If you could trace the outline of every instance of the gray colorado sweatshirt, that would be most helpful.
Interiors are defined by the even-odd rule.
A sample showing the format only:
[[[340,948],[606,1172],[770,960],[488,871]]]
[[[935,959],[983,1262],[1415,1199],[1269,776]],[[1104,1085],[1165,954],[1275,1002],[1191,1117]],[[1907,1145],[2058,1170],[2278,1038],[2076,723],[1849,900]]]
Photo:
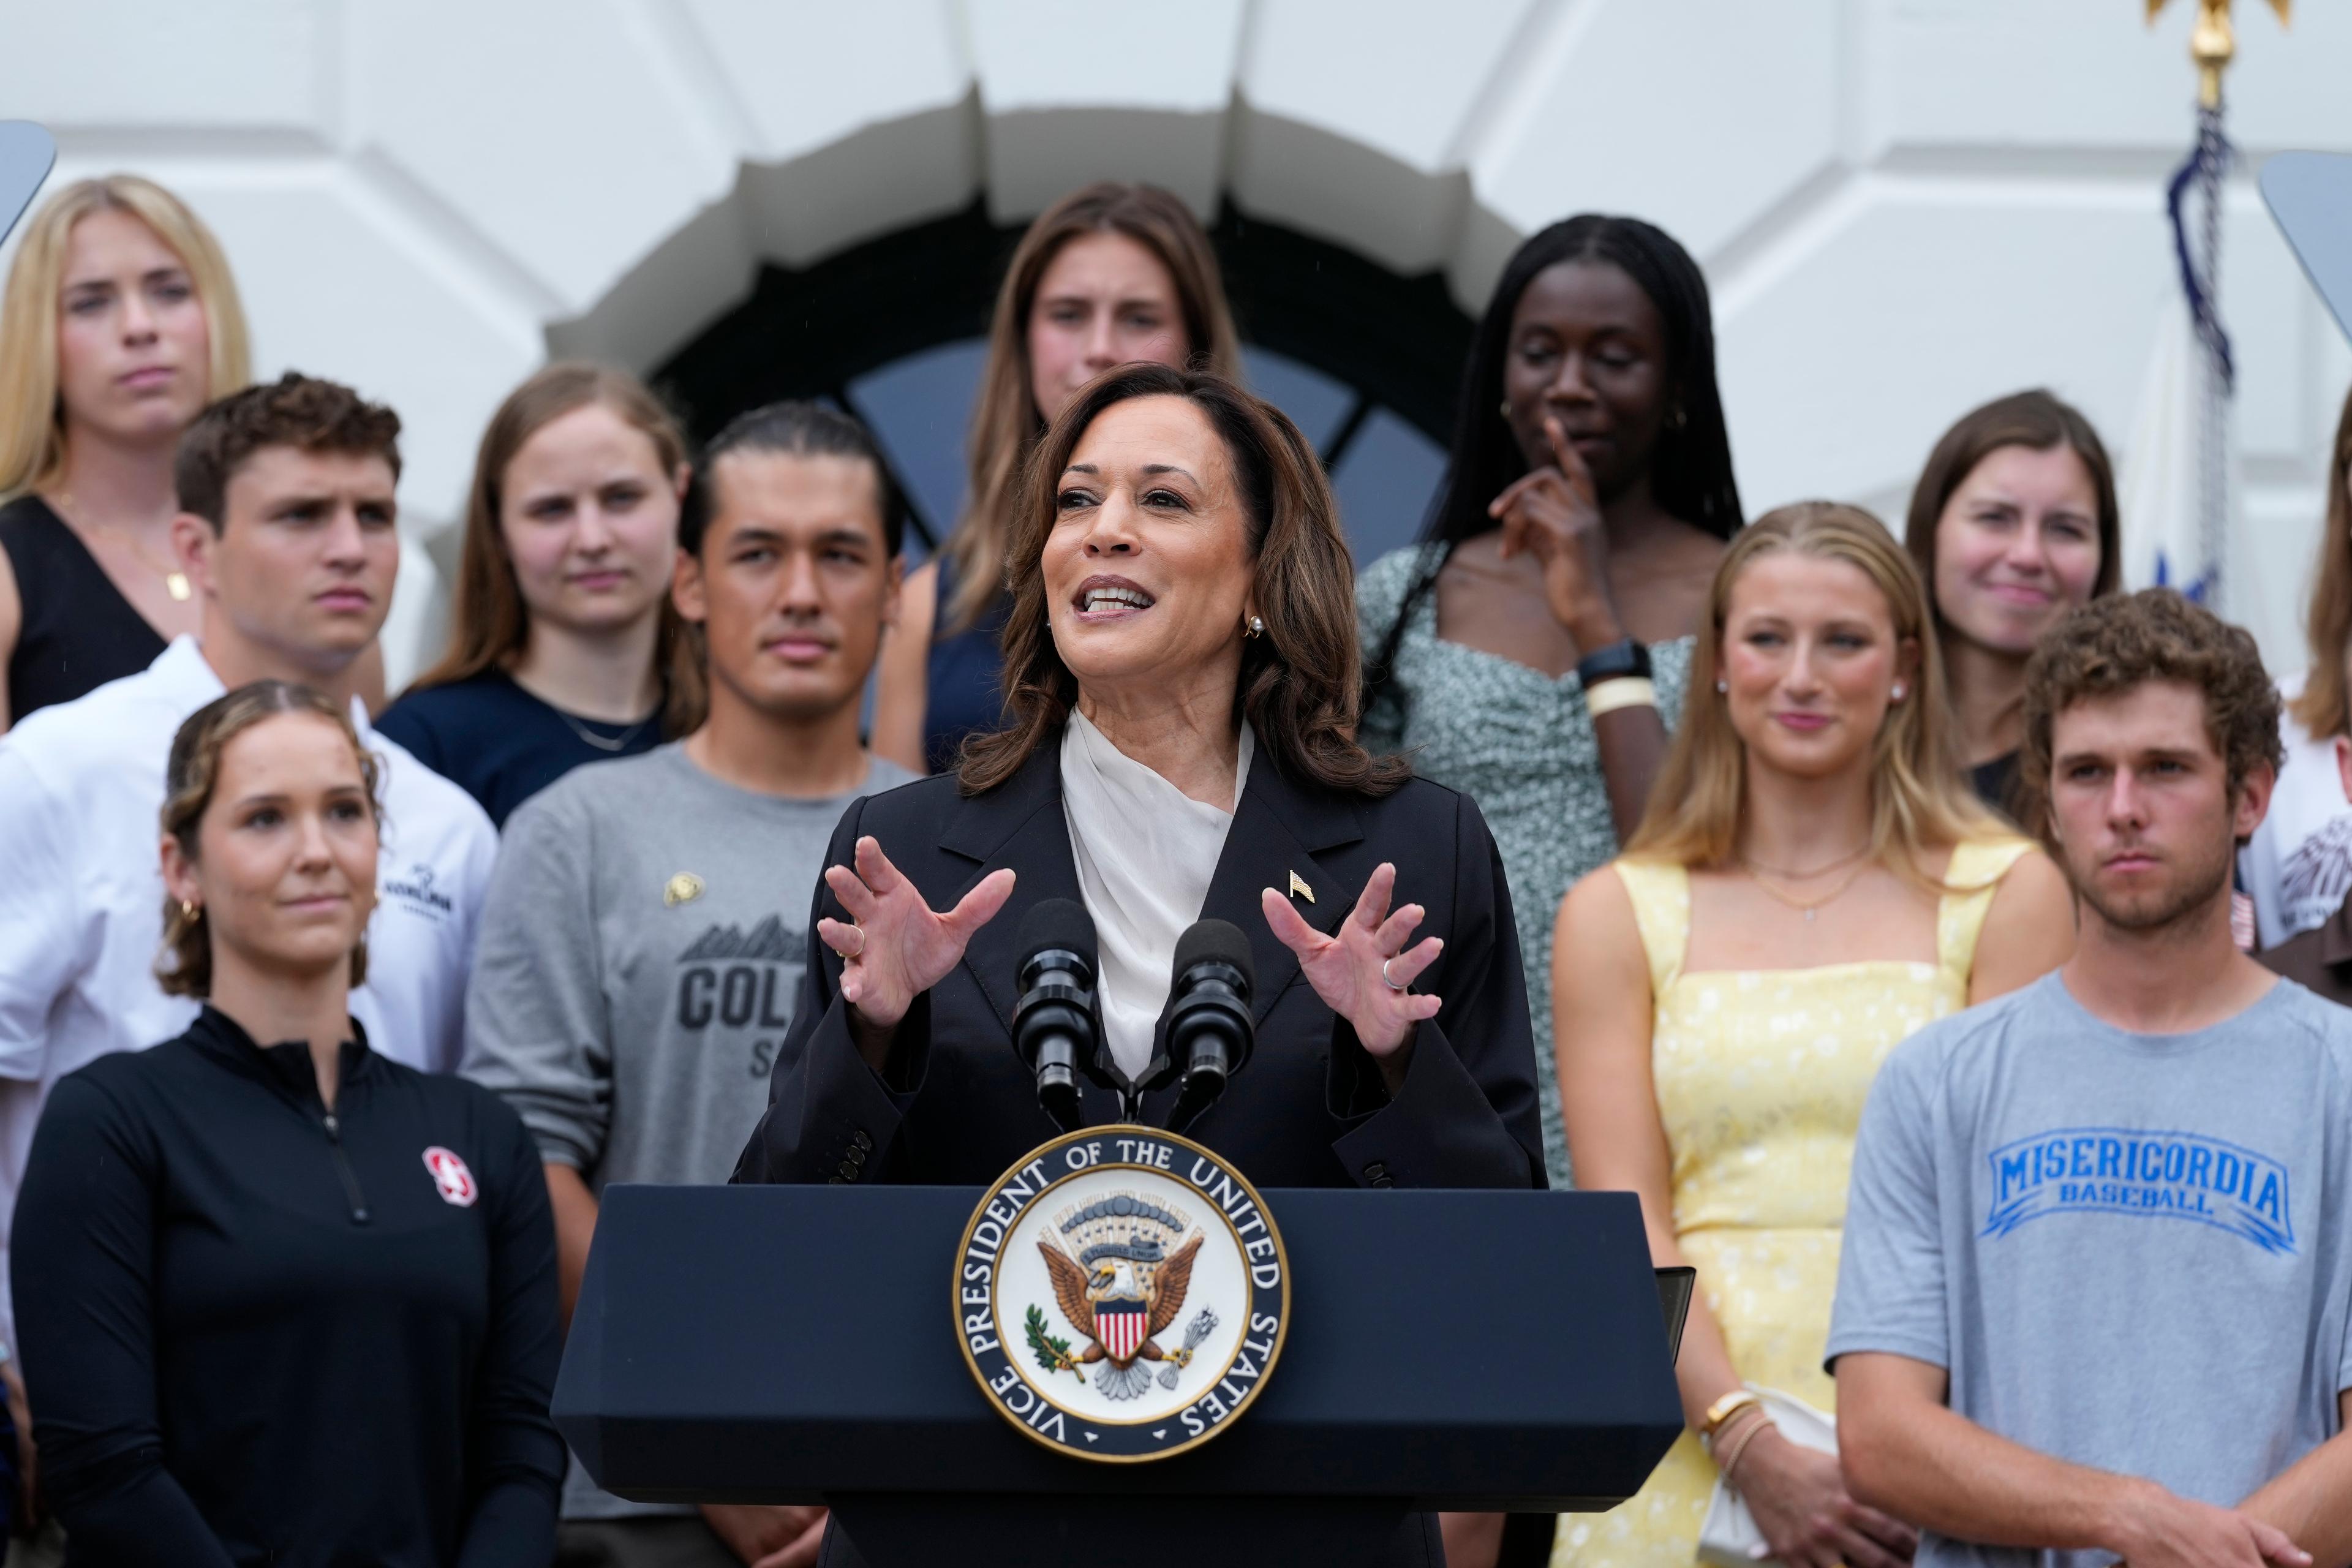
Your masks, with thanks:
[[[747,792],[711,777],[671,743],[642,756],[581,766],[526,803],[508,820],[480,923],[481,936],[467,1000],[464,1074],[501,1094],[520,1114],[547,1162],[574,1166],[598,1194],[609,1183],[723,1184],[766,1106],[770,1069],[792,1021],[805,965],[808,914],[830,837],[853,799],[913,781],[905,769],[874,757],[862,789],[824,799],[786,799]],[[575,1465],[564,1496],[567,1519],[688,1510],[645,1508],[594,1490]]]

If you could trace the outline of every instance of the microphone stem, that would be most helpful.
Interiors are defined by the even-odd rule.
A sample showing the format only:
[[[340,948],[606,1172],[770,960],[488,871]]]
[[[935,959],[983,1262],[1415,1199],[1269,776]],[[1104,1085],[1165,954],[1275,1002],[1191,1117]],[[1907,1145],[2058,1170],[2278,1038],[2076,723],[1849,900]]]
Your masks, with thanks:
[[[1196,1081],[1188,1081],[1181,1089],[1171,1111],[1166,1130],[1171,1132],[1181,1133],[1216,1102],[1222,1089],[1203,1091]]]

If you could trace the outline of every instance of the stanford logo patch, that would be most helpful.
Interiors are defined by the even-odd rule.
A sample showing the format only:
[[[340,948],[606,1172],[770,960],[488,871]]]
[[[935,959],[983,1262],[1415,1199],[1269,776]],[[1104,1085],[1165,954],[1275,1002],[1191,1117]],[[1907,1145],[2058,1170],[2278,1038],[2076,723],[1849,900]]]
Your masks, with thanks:
[[[478,1196],[478,1187],[465,1162],[454,1152],[440,1146],[432,1146],[424,1151],[422,1158],[444,1201],[457,1206],[473,1206]]]

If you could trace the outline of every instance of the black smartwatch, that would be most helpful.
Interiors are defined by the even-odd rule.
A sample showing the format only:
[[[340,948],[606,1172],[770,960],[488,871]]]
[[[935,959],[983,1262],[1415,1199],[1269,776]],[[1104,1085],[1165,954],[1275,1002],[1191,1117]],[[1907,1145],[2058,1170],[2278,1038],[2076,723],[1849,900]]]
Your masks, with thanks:
[[[1627,678],[1651,678],[1653,670],[1647,649],[1636,639],[1626,637],[1599,648],[1580,658],[1576,668],[1581,684],[1587,690],[1607,680]]]

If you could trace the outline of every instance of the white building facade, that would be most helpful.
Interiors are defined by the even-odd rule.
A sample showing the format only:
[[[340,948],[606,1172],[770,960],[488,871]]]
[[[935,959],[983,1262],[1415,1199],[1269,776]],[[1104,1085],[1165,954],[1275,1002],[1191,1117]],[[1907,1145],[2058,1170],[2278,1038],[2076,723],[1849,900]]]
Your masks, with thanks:
[[[2136,0],[0,0],[0,117],[39,120],[58,134],[60,179],[133,169],[180,191],[222,236],[255,324],[259,373],[299,366],[393,403],[406,422],[408,533],[435,542],[459,510],[475,439],[503,393],[552,353],[583,353],[648,372],[745,300],[763,263],[794,268],[982,200],[994,221],[1014,223],[1087,178],[1137,178],[1334,243],[1401,274],[1436,272],[1472,315],[1519,236],[1579,210],[1630,212],[1666,226],[1702,261],[1714,289],[1722,381],[1742,496],[1751,514],[1809,495],[1860,500],[1897,528],[1912,479],[1940,430],[1983,398],[2040,384],[2081,405],[2120,448],[2174,273],[2161,187],[2192,135],[2191,3],[2146,27]],[[2311,5],[2284,32],[2266,7],[2241,6],[2230,127],[2243,153],[2225,219],[2223,312],[2237,342],[2242,497],[2224,603],[2282,670],[2301,666],[2300,605],[2323,514],[2326,454],[2352,357],[2262,208],[2252,176],[2273,150],[2352,150],[2352,6]],[[423,550],[411,551],[392,640],[395,679],[431,651],[441,594]]]

